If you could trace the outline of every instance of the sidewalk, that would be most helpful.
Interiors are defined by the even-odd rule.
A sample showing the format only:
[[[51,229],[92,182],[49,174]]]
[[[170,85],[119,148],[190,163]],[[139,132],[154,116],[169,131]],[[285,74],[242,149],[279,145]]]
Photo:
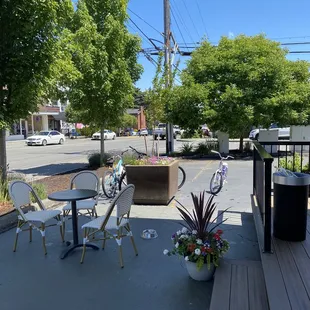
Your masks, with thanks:
[[[175,257],[167,257],[162,254],[163,249],[171,247],[170,235],[179,229],[181,220],[174,202],[167,206],[133,206],[131,214],[131,224],[140,256],[135,257],[129,241],[125,239],[123,252],[125,268],[119,269],[117,247],[114,241],[107,241],[107,248],[103,251],[87,250],[84,265],[79,264],[81,251],[77,251],[64,260],[59,259],[60,252],[66,246],[61,243],[58,227],[50,228],[47,232],[48,254],[44,257],[39,233],[34,232],[32,245],[28,243],[28,234],[23,232],[20,236],[17,252],[13,254],[12,249],[15,232],[14,229],[0,235],[0,286],[1,310],[22,309],[40,309],[42,304],[46,310],[63,309],[85,310],[90,307],[95,310],[104,308],[114,310],[125,309],[171,310],[208,309],[212,292],[213,282],[206,283],[196,282],[188,277],[183,261]],[[229,182],[215,200],[218,204],[218,210],[230,209],[224,216],[227,220],[221,227],[231,246],[225,258],[259,260],[259,254],[249,197],[252,178],[251,161],[230,161],[229,166]],[[180,163],[187,173],[187,180],[183,188],[178,193],[176,198],[187,206],[192,206],[190,191],[198,192],[209,188],[209,181],[213,172],[218,165],[218,161],[187,161]],[[148,228],[154,228],[158,234],[158,239],[145,240],[140,237],[141,231]],[[97,210],[100,215],[104,214],[109,204],[109,200],[102,198]],[[71,222],[67,221],[66,241],[72,239]],[[23,291],[23,298],[15,298],[18,291]],[[79,217],[79,228],[87,219]]]

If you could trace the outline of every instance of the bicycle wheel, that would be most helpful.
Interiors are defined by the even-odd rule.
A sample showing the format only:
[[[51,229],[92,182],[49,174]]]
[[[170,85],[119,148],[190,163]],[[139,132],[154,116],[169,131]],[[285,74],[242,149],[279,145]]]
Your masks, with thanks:
[[[178,189],[180,189],[184,184],[186,180],[186,174],[183,168],[179,166],[178,169],[179,169],[178,172]]]
[[[223,177],[221,173],[222,172],[216,171],[213,175],[210,182],[210,193],[214,195],[218,194],[222,188],[223,184]]]
[[[119,183],[119,191],[120,191],[125,187],[127,186],[127,179],[126,172],[124,172],[121,177]]]
[[[112,171],[106,171],[102,179],[102,188],[105,195],[109,198],[111,198],[115,197],[117,188],[116,176],[115,175]]]

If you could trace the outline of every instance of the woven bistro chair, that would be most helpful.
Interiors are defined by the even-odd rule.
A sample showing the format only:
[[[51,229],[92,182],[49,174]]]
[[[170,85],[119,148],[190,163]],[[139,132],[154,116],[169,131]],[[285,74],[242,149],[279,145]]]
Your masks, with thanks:
[[[77,201],[77,211],[79,215],[89,216],[92,220],[95,216],[97,219],[97,214],[96,207],[98,203],[100,183],[99,179],[96,174],[90,171],[83,171],[76,174],[71,180],[70,188],[81,189],[86,189],[93,190],[97,191],[98,195],[93,198],[79,201]],[[71,207],[71,203],[69,203],[63,207],[63,215],[64,225],[67,218],[72,211]],[[87,211],[87,213],[81,213],[82,210]]]
[[[97,233],[103,232],[103,238],[98,239],[94,238],[93,240],[103,240],[102,247],[104,250],[106,239],[114,239],[119,247],[119,253],[120,265],[123,269],[124,265],[123,263],[122,246],[122,239],[125,237],[130,237],[136,256],[138,255],[137,249],[135,243],[131,229],[129,223],[129,219],[133,196],[135,188],[134,185],[130,184],[120,191],[118,195],[114,199],[108,209],[105,215],[97,218],[94,220],[87,223],[82,226],[84,233],[83,243],[84,245],[81,260],[80,262],[83,263],[85,255],[86,249],[86,243],[90,241],[88,240],[92,237]],[[111,215],[114,209],[116,206],[116,216]],[[116,233],[111,232],[116,230]]]
[[[9,184],[9,194],[18,213],[18,221],[13,251],[15,252],[17,247],[18,237],[20,232],[29,230],[29,241],[32,242],[32,233],[33,229],[40,231],[42,238],[44,252],[45,256],[47,254],[45,240],[45,229],[48,227],[58,225],[60,226],[60,233],[63,242],[64,240],[64,234],[63,223],[60,216],[61,212],[60,210],[46,210],[41,200],[31,186],[25,182],[18,180],[19,181],[14,181]],[[30,198],[32,194],[35,200],[39,207],[39,210],[35,211],[30,211],[25,213],[23,209],[28,207],[33,207],[33,205]],[[46,221],[47,222],[54,219],[58,222],[54,224],[46,225]],[[23,229],[25,224],[29,224],[29,228]]]

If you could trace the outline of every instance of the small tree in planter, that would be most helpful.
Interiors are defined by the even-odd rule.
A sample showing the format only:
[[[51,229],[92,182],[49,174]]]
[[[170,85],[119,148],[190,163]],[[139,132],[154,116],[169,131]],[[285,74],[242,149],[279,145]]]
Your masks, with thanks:
[[[223,232],[221,229],[215,229],[225,221],[215,224],[218,217],[226,211],[221,212],[221,214],[212,220],[212,217],[216,208],[216,204],[212,202],[215,196],[211,196],[205,204],[205,195],[203,191],[199,197],[191,193],[194,205],[194,208],[192,212],[180,203],[180,207],[177,207],[184,221],[183,228],[172,235],[173,247],[172,251],[164,250],[164,254],[169,256],[176,255],[183,257],[186,262],[186,266],[189,274],[193,279],[201,281],[207,281],[212,279],[215,269],[219,264],[219,259],[228,251],[229,247],[228,241],[222,238]]]

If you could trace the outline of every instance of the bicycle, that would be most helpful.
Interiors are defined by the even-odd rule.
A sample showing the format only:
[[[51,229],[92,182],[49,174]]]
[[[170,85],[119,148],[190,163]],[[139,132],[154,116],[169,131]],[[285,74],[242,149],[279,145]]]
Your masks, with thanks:
[[[184,184],[186,180],[186,174],[183,168],[179,166],[178,169],[179,169],[178,178],[178,189],[180,189]],[[127,186],[126,173],[125,171],[121,177],[119,184],[119,189],[120,191],[122,187],[122,183],[124,185],[126,184]],[[141,158],[147,157],[147,154],[140,152],[134,148],[130,146],[128,147],[135,152],[138,156],[138,159],[143,159]]]
[[[228,163],[227,163],[222,160],[226,160],[230,158],[234,160],[234,157],[228,155],[227,157],[222,157],[222,155],[218,152],[213,150],[210,152],[218,154],[220,157],[220,161],[219,166],[215,173],[213,175],[210,181],[210,193],[214,195],[218,194],[221,190],[223,186],[227,181],[228,169]]]
[[[107,160],[107,166],[111,167],[113,168],[112,172],[111,170],[106,171],[102,179],[102,186],[103,192],[107,198],[114,198],[119,187],[119,182],[121,182],[121,178],[122,176],[125,172],[122,155],[126,152],[129,150],[127,150],[123,152],[122,151],[121,155],[117,155],[112,157]],[[117,158],[119,159],[115,167],[114,163]]]

